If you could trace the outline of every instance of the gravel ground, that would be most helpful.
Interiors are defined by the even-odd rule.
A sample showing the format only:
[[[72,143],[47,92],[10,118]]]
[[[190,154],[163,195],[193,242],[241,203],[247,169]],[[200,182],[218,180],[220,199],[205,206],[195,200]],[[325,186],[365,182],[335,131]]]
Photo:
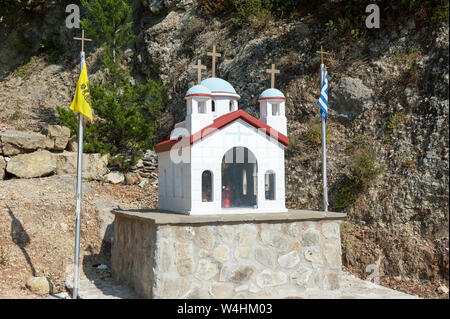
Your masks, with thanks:
[[[0,298],[34,298],[39,297],[29,292],[25,285],[26,280],[31,276],[46,276],[52,281],[54,294],[65,290],[63,279],[72,271],[74,249],[75,227],[75,191],[76,179],[72,176],[52,176],[47,178],[25,179],[14,179],[0,181]],[[103,238],[99,233],[100,221],[95,203],[99,200],[106,200],[118,205],[123,208],[144,208],[155,207],[157,200],[155,191],[149,187],[141,188],[133,185],[115,185],[92,181],[85,181],[83,185],[83,204],[81,234],[81,259],[83,264],[81,268],[81,279],[97,275],[102,277],[102,273],[92,266],[100,263],[109,264],[109,252],[107,246],[102,245]]]

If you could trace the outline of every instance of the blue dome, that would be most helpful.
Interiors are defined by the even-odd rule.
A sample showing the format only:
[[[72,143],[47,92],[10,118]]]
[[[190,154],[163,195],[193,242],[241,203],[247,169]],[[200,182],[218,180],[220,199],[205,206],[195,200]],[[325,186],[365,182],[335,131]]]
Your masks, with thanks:
[[[281,99],[285,99],[285,97],[283,93],[279,90],[274,88],[269,88],[262,92],[260,96],[259,95],[259,99],[277,99],[275,98]]]
[[[213,92],[220,92],[237,94],[235,90],[232,85],[228,82],[222,79],[218,78],[210,78],[203,80],[201,83],[201,85],[205,86]]]
[[[200,85],[196,85],[192,87],[187,91],[185,96],[196,95],[212,95],[211,91],[206,86]]]

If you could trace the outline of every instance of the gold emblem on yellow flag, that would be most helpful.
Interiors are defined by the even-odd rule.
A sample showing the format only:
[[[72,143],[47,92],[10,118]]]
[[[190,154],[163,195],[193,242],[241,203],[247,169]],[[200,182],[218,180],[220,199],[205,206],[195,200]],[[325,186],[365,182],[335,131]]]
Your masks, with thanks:
[[[88,77],[86,68],[86,64],[84,64],[81,73],[79,77],[75,94],[74,98],[70,107],[70,109],[83,115],[87,117],[92,121],[92,111],[90,103],[90,96],[88,82]]]

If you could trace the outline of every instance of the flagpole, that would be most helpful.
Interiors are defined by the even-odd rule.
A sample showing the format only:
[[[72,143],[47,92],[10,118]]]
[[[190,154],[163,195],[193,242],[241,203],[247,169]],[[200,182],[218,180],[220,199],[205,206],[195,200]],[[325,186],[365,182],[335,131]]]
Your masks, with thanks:
[[[324,210],[326,214],[328,211],[328,201],[327,180],[326,147],[326,129],[325,131],[326,125],[325,112],[322,112],[321,117],[322,144],[323,164],[323,198]],[[321,63],[321,86],[324,80],[324,65],[325,64]]]
[[[78,139],[77,174],[77,190],[76,213],[76,226],[75,249],[75,259],[73,293],[73,299],[77,299],[78,295],[79,279],[79,264],[80,242],[81,213],[82,195],[82,165],[83,143],[83,115],[80,113],[78,113]],[[80,74],[82,70],[85,62],[85,52],[81,50],[80,57]]]

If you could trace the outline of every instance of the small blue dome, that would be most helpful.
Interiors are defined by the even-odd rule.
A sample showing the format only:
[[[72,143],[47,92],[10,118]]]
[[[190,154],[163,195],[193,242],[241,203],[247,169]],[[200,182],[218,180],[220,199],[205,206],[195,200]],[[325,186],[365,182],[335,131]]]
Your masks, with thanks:
[[[218,78],[210,78],[203,80],[201,83],[201,85],[205,86],[213,92],[220,92],[237,94],[235,90],[232,85],[228,82],[222,79]]]
[[[192,87],[186,92],[186,93],[185,97],[193,95],[207,95],[212,96],[212,92],[206,86],[200,85],[196,85]]]
[[[283,93],[279,90],[274,88],[269,88],[262,92],[260,96],[259,95],[259,99],[277,99],[275,98],[281,99],[285,99],[285,97]]]

